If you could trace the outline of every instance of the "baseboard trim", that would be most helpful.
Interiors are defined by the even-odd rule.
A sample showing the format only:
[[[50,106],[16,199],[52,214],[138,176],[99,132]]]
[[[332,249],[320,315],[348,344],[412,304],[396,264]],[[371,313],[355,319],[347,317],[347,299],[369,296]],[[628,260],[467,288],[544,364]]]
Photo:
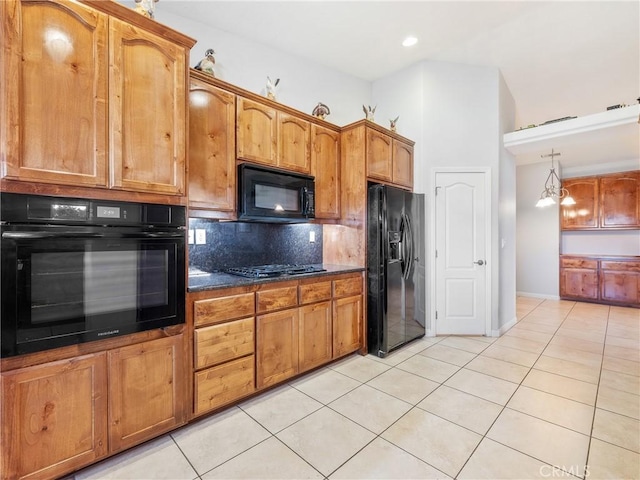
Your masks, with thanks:
[[[515,296],[521,296],[528,297],[545,299],[552,300],[560,300],[560,296],[558,295],[536,294],[538,293],[523,292],[517,291]]]
[[[492,337],[500,337],[516,324],[518,321],[517,317],[514,316],[513,319],[504,325],[498,330],[492,330]]]

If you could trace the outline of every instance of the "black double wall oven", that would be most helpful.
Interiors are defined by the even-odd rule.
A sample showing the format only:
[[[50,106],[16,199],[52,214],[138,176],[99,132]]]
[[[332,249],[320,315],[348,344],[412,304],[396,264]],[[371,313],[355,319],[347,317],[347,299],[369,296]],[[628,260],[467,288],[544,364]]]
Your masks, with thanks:
[[[2,193],[0,217],[1,247],[1,357],[7,357],[178,324],[185,322],[185,242],[186,212],[183,206],[174,206]]]

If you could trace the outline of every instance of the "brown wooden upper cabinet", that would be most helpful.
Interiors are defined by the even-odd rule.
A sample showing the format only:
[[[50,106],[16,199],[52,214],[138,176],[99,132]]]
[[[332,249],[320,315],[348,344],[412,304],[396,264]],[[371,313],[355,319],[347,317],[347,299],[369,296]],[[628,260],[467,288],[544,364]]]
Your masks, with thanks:
[[[634,171],[611,175],[600,177],[601,228],[640,228],[640,171]]]
[[[599,224],[599,220],[598,181],[596,177],[586,177],[584,178],[579,178],[563,180],[562,186],[567,189],[572,197],[576,201],[575,205],[565,206],[561,206],[561,225],[563,230],[584,229],[589,229],[598,228]]]
[[[4,49],[1,63],[2,77],[15,79],[3,83],[1,93],[3,106],[0,120],[0,137],[6,148],[2,178],[64,185],[111,188],[174,195],[185,195],[186,125],[186,85],[188,52],[194,40],[141,17],[130,9],[112,2],[93,2],[91,6],[75,2],[9,0],[0,2],[0,16],[5,24],[2,38]]]
[[[566,230],[583,230],[604,228],[609,229],[640,229],[640,171],[632,171],[607,175],[576,178],[564,180],[563,184],[577,203],[571,206],[561,206],[561,229]]]
[[[262,164],[302,173],[309,174],[311,169],[311,157],[310,148],[311,130],[309,122],[284,112],[279,111],[268,105],[239,96],[237,100],[237,155],[238,159]]]
[[[315,194],[315,213],[317,219],[340,219],[340,136],[338,132],[312,123],[311,128],[312,145],[311,156],[311,173],[315,178],[316,187]]]
[[[209,84],[205,80],[196,79],[192,77],[190,82],[189,105],[189,203],[192,215],[197,216],[193,209],[202,209],[207,211],[207,216],[223,219],[235,219],[237,215],[236,210],[235,109],[235,95]]]
[[[367,177],[372,180],[393,184],[411,190],[413,187],[413,144],[399,140],[390,135],[374,129],[367,125],[366,128],[366,159]]]

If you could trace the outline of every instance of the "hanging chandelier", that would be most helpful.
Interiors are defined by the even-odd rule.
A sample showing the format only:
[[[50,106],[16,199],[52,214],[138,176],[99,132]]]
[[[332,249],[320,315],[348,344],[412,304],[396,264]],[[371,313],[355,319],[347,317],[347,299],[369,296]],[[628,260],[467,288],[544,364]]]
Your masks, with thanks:
[[[541,155],[541,158],[546,158],[551,157],[551,168],[548,176],[545,182],[545,186],[535,207],[544,207],[552,205],[556,203],[555,198],[561,199],[561,205],[575,205],[576,203],[574,199],[573,199],[566,188],[561,187],[561,182],[555,170],[554,161],[554,156],[560,156],[562,153],[555,153],[553,148],[551,154],[547,154]],[[557,180],[558,185],[556,186],[555,181]]]

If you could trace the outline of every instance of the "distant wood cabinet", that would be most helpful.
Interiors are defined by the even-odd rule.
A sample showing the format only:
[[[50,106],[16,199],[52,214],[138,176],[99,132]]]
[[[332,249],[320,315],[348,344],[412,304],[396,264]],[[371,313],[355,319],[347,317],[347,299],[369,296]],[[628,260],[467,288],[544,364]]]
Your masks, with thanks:
[[[563,180],[563,187],[567,189],[576,202],[574,206],[561,206],[561,230],[627,229],[640,229],[640,171],[633,171],[606,175],[576,178]]]
[[[193,73],[190,81],[189,104],[189,205],[191,216],[198,216],[200,210],[206,211],[208,217],[231,220],[237,218],[236,205],[236,165],[235,122],[236,114],[235,95],[214,86],[204,79],[196,78]]]
[[[34,2],[23,0],[8,0],[0,4],[0,12],[6,25],[3,31],[4,54],[1,63],[3,78],[16,80],[3,82],[1,93],[3,101],[0,136],[7,149],[2,178],[71,186],[108,188],[167,195],[185,195],[186,159],[186,86],[188,55],[193,40],[141,17],[126,7],[109,2]]]
[[[589,300],[593,301],[598,300],[598,261],[589,259],[562,257],[560,267],[560,296],[563,298],[569,298],[579,300]]]
[[[1,373],[2,399],[2,478],[59,478],[72,471],[93,463],[101,458],[152,438],[185,423],[187,410],[185,405],[186,393],[183,333],[110,350],[8,371]]]
[[[613,305],[640,307],[640,260],[635,257],[592,257],[563,255],[560,259],[560,297],[566,299],[588,301]]]
[[[237,102],[237,158],[243,160],[302,173],[309,174],[311,169],[311,158],[310,145],[311,127],[308,121],[278,110],[272,106],[239,96]]]

